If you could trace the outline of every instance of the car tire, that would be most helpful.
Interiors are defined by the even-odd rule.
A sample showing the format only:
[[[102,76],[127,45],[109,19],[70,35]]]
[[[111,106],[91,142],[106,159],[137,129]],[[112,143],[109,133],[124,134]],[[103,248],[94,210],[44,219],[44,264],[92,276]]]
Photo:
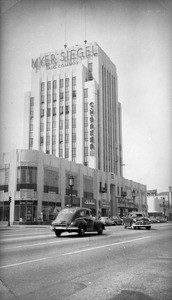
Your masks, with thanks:
[[[55,234],[58,238],[59,237],[61,236],[61,231],[57,231],[56,229]]]
[[[103,233],[103,227],[101,225],[98,229],[97,233],[100,235]]]
[[[151,228],[151,226],[146,227],[147,230],[150,230]]]
[[[80,237],[84,237],[85,235],[85,228],[82,224],[79,228],[79,235]]]

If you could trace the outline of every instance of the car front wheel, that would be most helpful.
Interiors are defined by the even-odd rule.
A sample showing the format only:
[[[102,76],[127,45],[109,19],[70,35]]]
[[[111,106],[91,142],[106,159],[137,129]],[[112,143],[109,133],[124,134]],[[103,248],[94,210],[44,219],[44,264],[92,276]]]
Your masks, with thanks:
[[[98,233],[100,236],[103,232],[103,228],[101,227],[103,226],[99,227],[97,233],[98,231]]]
[[[55,234],[57,237],[60,237],[61,233],[61,231],[57,231],[56,229]]]
[[[84,237],[85,233],[85,227],[84,226],[80,226],[79,229],[79,235],[80,237]]]

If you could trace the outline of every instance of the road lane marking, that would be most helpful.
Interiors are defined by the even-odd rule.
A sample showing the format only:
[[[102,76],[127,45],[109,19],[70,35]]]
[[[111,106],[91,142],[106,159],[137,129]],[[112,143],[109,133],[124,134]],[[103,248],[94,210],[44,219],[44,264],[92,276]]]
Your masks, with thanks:
[[[150,238],[150,236],[146,236],[146,237],[139,238],[126,241],[118,242],[110,244],[104,245],[99,246],[95,247],[88,248],[75,251],[66,253],[57,256],[59,257],[71,255],[78,254],[78,253],[90,251],[104,248],[113,246],[120,245],[128,243],[135,242],[146,239]],[[22,262],[8,265],[0,266],[0,269],[13,267],[22,265],[32,263],[38,262],[40,261],[54,258],[54,256],[49,256],[51,257],[45,257],[38,259]]]
[[[76,254],[83,252],[89,251],[93,250],[100,249],[104,248],[118,245],[123,244],[129,243],[132,242],[139,241],[145,239],[150,238],[150,236],[146,236],[146,237],[139,238],[127,241],[113,243],[113,244],[102,245],[100,246],[89,248],[84,249],[76,251],[66,253],[61,256],[64,256]]]
[[[11,267],[18,266],[31,263],[37,262],[51,258],[53,257],[45,257],[43,258],[37,259],[23,262],[19,263],[12,264],[8,265],[1,266],[0,269],[7,268]]]

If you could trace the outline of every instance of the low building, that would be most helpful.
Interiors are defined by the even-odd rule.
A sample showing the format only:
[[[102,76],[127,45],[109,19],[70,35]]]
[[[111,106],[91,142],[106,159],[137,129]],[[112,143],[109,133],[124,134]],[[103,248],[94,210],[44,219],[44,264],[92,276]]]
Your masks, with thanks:
[[[10,212],[10,220],[11,224],[21,223],[36,223],[40,220],[50,223],[56,214],[67,205],[71,205],[90,208],[95,216],[123,215],[134,210],[143,211],[147,213],[147,193],[146,186],[118,176],[112,173],[103,172],[99,170],[90,168],[81,164],[77,164],[68,160],[51,155],[46,154],[41,151],[33,150],[14,150],[8,153],[0,153],[0,221],[8,221]],[[69,187],[69,179],[72,174],[74,185]]]
[[[148,212],[149,216],[158,217],[164,216],[168,218],[170,221],[172,218],[172,206],[171,199],[172,189],[170,186],[169,188],[169,192],[165,192],[157,193],[157,190],[148,190],[147,192],[147,196]]]

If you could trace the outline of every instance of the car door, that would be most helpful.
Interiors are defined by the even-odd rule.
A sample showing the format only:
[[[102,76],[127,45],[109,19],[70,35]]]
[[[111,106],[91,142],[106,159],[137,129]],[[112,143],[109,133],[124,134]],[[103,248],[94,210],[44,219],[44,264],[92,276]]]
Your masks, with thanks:
[[[87,231],[93,231],[94,229],[94,220],[89,210],[85,210],[85,219],[87,226],[86,224],[87,228]]]

